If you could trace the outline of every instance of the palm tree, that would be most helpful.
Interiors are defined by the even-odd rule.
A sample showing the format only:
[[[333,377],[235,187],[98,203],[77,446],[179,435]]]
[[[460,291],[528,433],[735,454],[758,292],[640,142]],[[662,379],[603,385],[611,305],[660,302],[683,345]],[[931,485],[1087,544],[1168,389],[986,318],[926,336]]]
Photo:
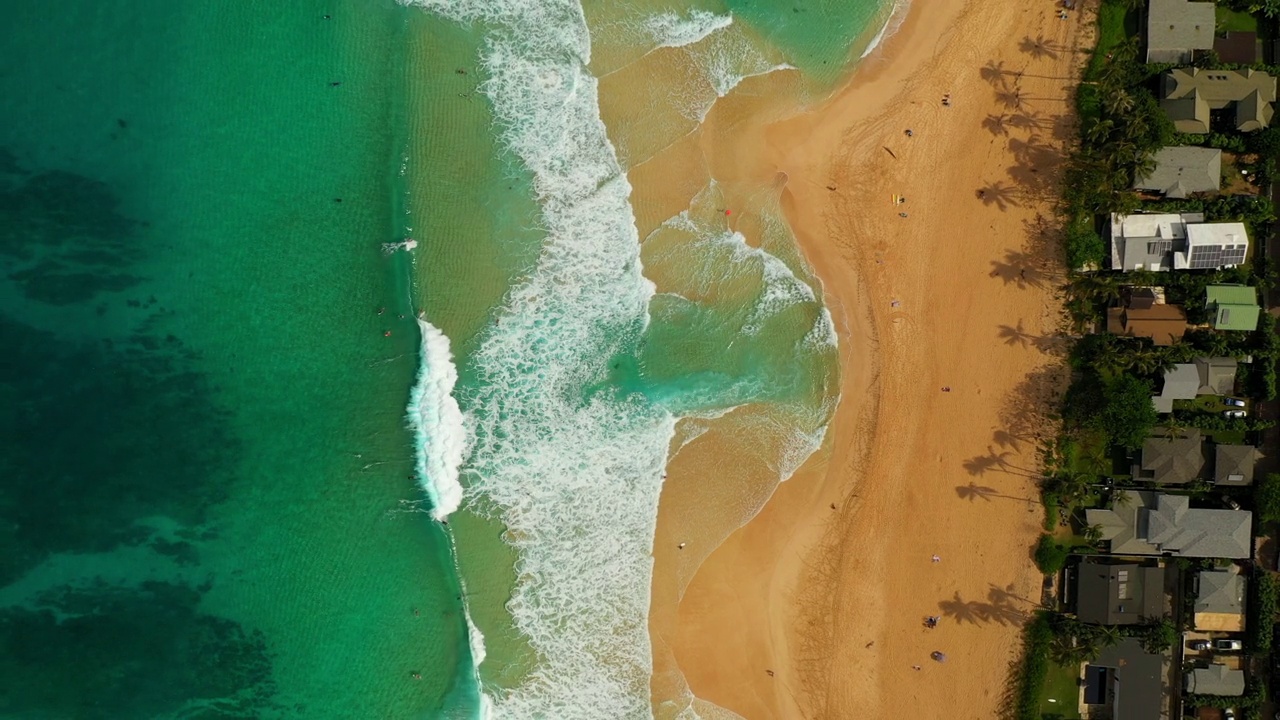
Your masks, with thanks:
[[[1100,630],[1097,634],[1097,641],[1101,648],[1111,647],[1117,645],[1124,637],[1118,627],[1111,625],[1106,626],[1101,626]]]
[[[1103,539],[1103,529],[1101,525],[1087,525],[1083,530],[1083,536],[1090,545],[1097,546]]]
[[[1135,101],[1132,95],[1128,91],[1123,88],[1116,88],[1105,95],[1102,99],[1102,106],[1105,112],[1110,115],[1120,117],[1126,117],[1135,108]]]

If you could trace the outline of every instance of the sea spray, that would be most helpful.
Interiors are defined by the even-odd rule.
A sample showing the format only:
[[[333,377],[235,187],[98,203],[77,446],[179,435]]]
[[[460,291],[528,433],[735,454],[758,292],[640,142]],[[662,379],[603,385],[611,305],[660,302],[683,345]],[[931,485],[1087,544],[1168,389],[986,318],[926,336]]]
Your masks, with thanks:
[[[475,443],[463,469],[478,508],[490,507],[508,528],[505,538],[517,551],[517,578],[508,607],[516,627],[540,658],[519,686],[494,691],[495,715],[504,718],[649,718],[649,685],[652,663],[647,627],[652,543],[662,471],[676,419],[639,396],[618,394],[601,385],[617,356],[630,353],[645,328],[653,286],[641,276],[638,238],[628,200],[630,188],[599,119],[596,81],[586,70],[591,48],[581,6],[567,1],[421,0],[417,3],[456,21],[482,23],[489,32],[482,60],[488,79],[480,88],[491,103],[503,141],[532,173],[547,235],[535,268],[508,292],[503,308],[481,337],[467,373],[476,379],[458,394],[473,426]]]
[[[732,15],[720,15],[704,10],[692,9],[687,18],[673,11],[669,11],[646,17],[642,22],[643,31],[659,47],[682,47],[699,41],[717,30],[732,25]]]
[[[408,422],[416,437],[416,465],[418,478],[432,505],[431,516],[439,522],[458,508],[463,496],[463,489],[459,481],[459,470],[467,450],[467,439],[463,416],[453,393],[458,376],[453,361],[448,336],[420,317],[418,321],[421,337],[421,358],[417,381],[411,391],[407,412]]]

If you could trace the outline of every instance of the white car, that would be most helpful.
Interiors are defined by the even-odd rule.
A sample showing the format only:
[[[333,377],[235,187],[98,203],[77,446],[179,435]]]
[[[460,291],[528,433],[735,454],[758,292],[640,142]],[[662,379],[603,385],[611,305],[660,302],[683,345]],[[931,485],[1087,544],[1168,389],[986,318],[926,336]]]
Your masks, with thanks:
[[[1243,649],[1242,641],[1230,639],[1219,639],[1214,641],[1215,649],[1218,651],[1239,651]]]
[[[1228,418],[1243,418],[1247,415],[1246,411],[1242,410],[1228,410],[1223,412],[1223,415]]]
[[[1222,402],[1226,405],[1234,407],[1242,408],[1246,407],[1246,403],[1244,400],[1233,398],[1224,398]]]

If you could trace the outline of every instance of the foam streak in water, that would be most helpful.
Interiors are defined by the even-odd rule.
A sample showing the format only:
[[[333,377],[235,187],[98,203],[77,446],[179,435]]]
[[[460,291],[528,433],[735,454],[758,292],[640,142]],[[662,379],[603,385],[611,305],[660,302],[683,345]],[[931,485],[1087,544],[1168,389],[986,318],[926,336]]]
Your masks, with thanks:
[[[462,414],[453,394],[458,375],[452,360],[449,339],[438,329],[423,319],[418,319],[421,336],[421,363],[416,383],[411,392],[407,413],[408,421],[416,436],[416,455],[418,479],[433,504],[431,515],[437,520],[443,520],[458,507],[464,492],[459,481],[459,469],[467,450],[466,433]]]
[[[671,414],[639,398],[592,390],[609,376],[611,357],[632,351],[645,327],[654,286],[641,276],[638,239],[629,202],[630,188],[599,117],[596,80],[586,71],[591,47],[582,8],[573,0],[415,0],[432,11],[460,22],[481,22],[488,34],[482,60],[488,79],[481,88],[490,101],[503,141],[532,173],[546,235],[536,267],[509,291],[497,322],[482,335],[468,372],[477,379],[459,396],[473,424],[474,446],[465,467],[469,490],[494,509],[508,529],[505,539],[517,550],[517,581],[508,607],[516,628],[526,637],[540,660],[519,687],[493,690],[497,718],[587,718],[633,720],[650,716],[649,688],[652,660],[647,626],[652,543],[662,471],[675,422]]]
[[[698,42],[712,33],[733,23],[731,15],[719,15],[705,10],[693,9],[687,18],[675,12],[666,12],[646,18],[643,23],[644,30],[659,47],[681,47]]]

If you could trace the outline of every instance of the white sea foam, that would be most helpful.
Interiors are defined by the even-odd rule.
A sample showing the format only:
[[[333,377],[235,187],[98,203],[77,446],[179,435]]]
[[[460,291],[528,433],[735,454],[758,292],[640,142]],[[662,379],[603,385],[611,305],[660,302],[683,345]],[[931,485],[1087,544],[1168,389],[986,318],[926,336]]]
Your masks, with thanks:
[[[907,17],[911,5],[910,0],[895,0],[883,26],[860,56],[859,60],[866,58],[887,39],[895,34]]]
[[[639,399],[588,391],[608,375],[610,357],[628,349],[645,327],[653,287],[641,274],[638,239],[628,201],[630,189],[599,117],[596,80],[585,69],[591,53],[582,7],[568,0],[414,0],[452,20],[483,23],[488,33],[482,60],[489,79],[480,88],[490,100],[503,141],[532,173],[547,236],[534,270],[509,290],[497,322],[482,336],[473,360],[478,382],[461,398],[474,424],[474,447],[465,467],[469,492],[483,497],[509,529],[505,538],[517,551],[517,580],[508,607],[515,625],[536,652],[540,661],[518,687],[492,690],[495,715],[502,718],[649,718],[649,685],[652,663],[647,627],[652,541],[661,476],[675,422],[671,414]]]
[[[672,11],[665,12],[645,18],[641,25],[647,35],[660,47],[682,47],[698,42],[712,33],[733,23],[732,15],[720,15],[706,10],[692,9],[687,17]]]
[[[812,327],[803,339],[803,346],[810,349],[818,349],[824,347],[838,347],[838,337],[832,317],[828,309],[824,305]]]
[[[459,481],[459,470],[467,450],[467,436],[463,416],[453,394],[458,375],[452,360],[449,338],[421,317],[418,321],[421,335],[421,360],[417,381],[411,391],[407,412],[407,419],[416,436],[416,463],[418,479],[432,503],[431,516],[437,520],[443,520],[458,507],[463,496],[463,489]]]

